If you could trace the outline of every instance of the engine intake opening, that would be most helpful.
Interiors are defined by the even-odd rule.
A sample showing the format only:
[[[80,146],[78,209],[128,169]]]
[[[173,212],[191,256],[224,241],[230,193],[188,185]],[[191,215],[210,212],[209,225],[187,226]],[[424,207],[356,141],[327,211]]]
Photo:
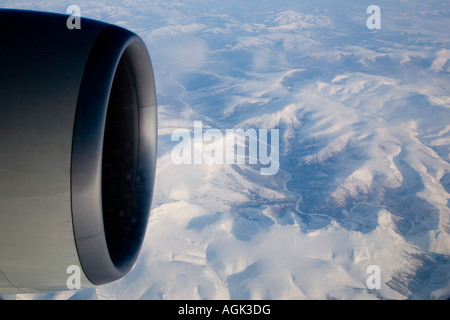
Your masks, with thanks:
[[[141,219],[138,208],[135,207],[136,187],[138,176],[139,152],[139,114],[134,76],[126,54],[124,54],[119,63],[114,78],[109,99],[104,136],[102,166],[102,196],[103,217],[107,246],[112,261],[116,267],[120,267],[131,259],[140,246],[140,231]]]
[[[125,275],[132,267],[139,253],[145,234],[152,201],[157,155],[157,117],[155,84],[151,62],[146,46],[138,36],[122,28],[114,26],[107,26],[98,37],[90,53],[84,72],[79,92],[74,127],[72,151],[71,186],[73,228],[79,260],[86,276],[92,284],[98,285],[117,280]]]

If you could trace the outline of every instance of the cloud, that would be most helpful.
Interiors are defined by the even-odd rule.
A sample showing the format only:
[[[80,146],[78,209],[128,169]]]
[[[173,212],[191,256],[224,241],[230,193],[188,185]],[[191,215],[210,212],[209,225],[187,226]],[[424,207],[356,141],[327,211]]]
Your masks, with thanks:
[[[442,71],[446,72],[450,72],[450,65],[446,66],[448,61],[450,60],[450,50],[448,49],[441,49],[441,50],[437,52],[436,57],[431,66],[430,69],[436,72]]]

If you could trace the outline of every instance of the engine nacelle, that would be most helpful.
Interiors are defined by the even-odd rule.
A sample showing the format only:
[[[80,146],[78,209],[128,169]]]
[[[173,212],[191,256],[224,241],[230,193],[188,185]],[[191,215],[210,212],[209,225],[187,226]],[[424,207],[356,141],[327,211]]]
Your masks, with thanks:
[[[41,292],[67,289],[68,266],[80,266],[82,286],[100,285],[123,277],[133,266],[140,250],[146,229],[153,191],[157,153],[157,115],[156,96],[152,64],[145,44],[137,35],[120,27],[88,19],[81,19],[81,29],[70,30],[66,24],[68,16],[50,13],[3,9],[0,13],[0,293]]]

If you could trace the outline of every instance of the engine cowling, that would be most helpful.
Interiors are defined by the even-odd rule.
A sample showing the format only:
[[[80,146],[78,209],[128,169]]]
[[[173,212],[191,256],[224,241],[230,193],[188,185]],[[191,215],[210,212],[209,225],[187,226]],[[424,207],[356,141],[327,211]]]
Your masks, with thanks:
[[[2,9],[0,15],[0,293],[9,293],[67,290],[68,266],[80,266],[82,286],[100,285],[123,277],[133,266],[141,248],[147,225],[154,185],[157,151],[157,111],[155,85],[152,64],[145,44],[136,34],[120,27],[88,19],[81,19],[81,29],[69,29],[66,24],[68,16],[51,13]]]

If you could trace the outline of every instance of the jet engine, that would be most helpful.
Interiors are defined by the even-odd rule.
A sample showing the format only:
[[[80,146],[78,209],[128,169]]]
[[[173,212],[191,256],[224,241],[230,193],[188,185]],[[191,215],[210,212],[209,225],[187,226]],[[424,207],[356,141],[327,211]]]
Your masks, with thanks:
[[[1,9],[0,14],[0,293],[43,292],[67,289],[73,267],[79,268],[81,287],[104,284],[121,278],[132,268],[140,251],[146,230],[154,185],[157,154],[157,109],[154,76],[148,50],[140,37],[124,28],[93,20],[81,18],[81,29],[67,28],[68,15],[32,11]]]

